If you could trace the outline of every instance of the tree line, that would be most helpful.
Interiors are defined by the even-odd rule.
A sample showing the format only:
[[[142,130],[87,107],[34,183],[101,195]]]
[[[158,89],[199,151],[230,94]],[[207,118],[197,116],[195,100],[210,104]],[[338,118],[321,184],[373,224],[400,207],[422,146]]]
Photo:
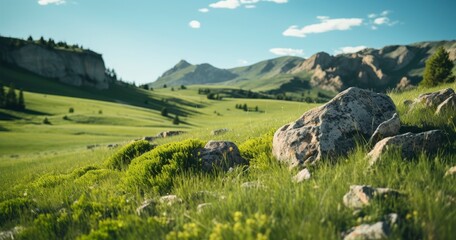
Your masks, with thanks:
[[[0,108],[10,109],[15,110],[24,110],[25,108],[25,102],[24,98],[23,89],[19,90],[19,94],[16,94],[16,89],[15,89],[13,84],[9,85],[8,91],[5,91],[5,87],[0,83]]]

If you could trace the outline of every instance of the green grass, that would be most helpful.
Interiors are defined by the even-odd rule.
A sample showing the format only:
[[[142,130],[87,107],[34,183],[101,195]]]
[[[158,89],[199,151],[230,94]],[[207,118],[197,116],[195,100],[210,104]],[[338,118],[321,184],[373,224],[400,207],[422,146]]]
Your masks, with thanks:
[[[162,117],[158,109],[127,105],[89,97],[84,99],[25,91],[27,113],[0,110],[1,114],[14,120],[0,120],[0,177],[0,214],[1,218],[0,231],[7,230],[19,225],[26,229],[17,237],[24,239],[167,239],[340,239],[341,233],[356,225],[384,220],[385,214],[397,212],[402,220],[393,228],[392,239],[453,239],[456,225],[456,190],[453,177],[444,177],[445,171],[456,164],[455,121],[447,116],[436,116],[430,111],[419,109],[409,112],[402,103],[406,99],[414,99],[418,94],[448,87],[456,88],[456,84],[448,84],[432,89],[418,89],[407,92],[390,94],[397,105],[405,131],[409,130],[420,131],[439,127],[449,133],[450,144],[434,157],[423,155],[409,162],[392,152],[371,169],[365,157],[368,150],[363,147],[356,148],[347,156],[331,164],[324,163],[311,167],[312,179],[296,185],[291,179],[295,172],[277,163],[271,154],[271,140],[273,131],[317,105],[272,100],[232,99],[213,101],[197,93],[197,86],[184,90],[159,89],[147,93],[151,99],[162,100],[188,114],[179,117],[186,123],[175,127],[169,118]],[[206,142],[211,139],[232,141],[238,144],[241,153],[250,163],[250,167],[240,167],[231,172],[203,173],[197,170],[197,165],[188,154],[193,147],[187,149],[188,139]],[[162,130],[178,129],[186,131],[184,135],[157,140],[160,147],[135,159],[123,172],[105,166],[105,160],[114,155],[117,149],[108,149],[103,145],[115,142],[124,143],[143,136],[153,136]],[[369,184],[376,187],[389,187],[399,190],[404,196],[388,201],[378,201],[356,213],[342,205],[342,198],[352,184]],[[159,195],[175,194],[183,200],[179,205],[158,204]],[[235,104],[258,106],[263,113],[235,110]],[[146,212],[138,216],[135,210],[147,199],[153,199],[156,203],[149,206]],[[248,189],[241,187],[243,182],[258,181],[262,187]],[[220,128],[231,129],[221,136],[211,136],[210,131]],[[160,178],[148,176],[147,169],[159,169]],[[202,203],[213,204],[199,212],[196,207]],[[53,125],[40,124],[45,115]],[[100,148],[86,149],[88,144],[100,144]],[[76,110],[72,115],[67,112],[70,106]],[[138,187],[136,179],[144,184]],[[71,120],[62,120],[65,115]],[[192,166],[185,167],[189,160]]]

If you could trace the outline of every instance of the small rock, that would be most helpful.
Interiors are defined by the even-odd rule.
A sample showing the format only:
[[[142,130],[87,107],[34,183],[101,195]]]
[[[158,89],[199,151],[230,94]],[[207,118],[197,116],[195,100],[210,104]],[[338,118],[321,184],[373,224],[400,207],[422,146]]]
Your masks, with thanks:
[[[421,104],[425,106],[425,107],[436,108],[447,99],[451,96],[455,94],[454,90],[450,88],[448,88],[436,92],[428,93],[419,95],[414,101],[414,105]]]
[[[108,144],[107,147],[110,148],[115,148],[119,147],[119,144]]]
[[[222,129],[213,130],[211,133],[211,135],[215,136],[220,135],[229,131],[230,130],[226,128],[222,128]]]
[[[390,149],[394,147],[400,147],[402,157],[408,159],[415,157],[423,151],[424,151],[428,154],[433,154],[437,152],[444,142],[444,135],[442,131],[438,130],[434,130],[416,134],[408,133],[386,138],[380,141],[376,144],[371,152],[368,153],[367,158],[370,159],[370,165],[372,165],[381,158],[382,155]]]
[[[408,107],[412,106],[414,102],[411,100],[404,100],[403,103],[406,107]]]
[[[234,143],[227,141],[209,141],[201,151],[200,157],[202,162],[202,169],[209,172],[219,168],[226,171],[231,167],[243,164],[247,164],[246,160],[241,157],[238,147]]]
[[[456,173],[456,166],[451,167],[449,170],[446,171],[445,176],[454,176]]]
[[[387,215],[386,218],[389,225],[389,226],[393,226],[397,224],[399,220],[399,217],[397,213],[391,213]]]
[[[380,140],[384,138],[394,136],[398,134],[401,127],[401,124],[400,119],[397,113],[395,113],[392,118],[382,123],[378,126],[376,130],[371,137],[369,141],[369,143],[371,146],[378,142]]]
[[[384,239],[388,238],[390,234],[390,228],[388,224],[384,222],[378,222],[370,225],[368,224],[363,224],[359,226],[357,226],[349,230],[347,234],[344,238],[344,240],[357,240],[361,239],[365,240]]]
[[[456,94],[454,94],[447,99],[438,106],[436,111],[435,114],[440,115],[438,114],[452,113],[454,116],[456,113]]]
[[[159,202],[163,204],[168,204],[166,205],[171,206],[178,203],[182,203],[183,202],[182,199],[181,199],[175,195],[166,195],[168,196],[164,196],[160,197]]]
[[[155,137],[160,138],[164,138],[180,135],[186,133],[183,131],[165,131],[160,133]]]
[[[367,185],[351,185],[349,192],[344,195],[343,200],[344,205],[350,208],[358,209],[363,207],[369,205],[372,200],[376,198],[384,198],[387,196],[395,197],[399,196],[399,192],[395,190],[388,188],[375,188],[371,186]]]
[[[155,203],[152,199],[148,199],[143,202],[141,206],[139,206],[136,210],[136,212],[138,216],[149,214],[153,214],[153,213],[155,210]]]
[[[306,168],[304,169],[297,173],[298,174],[294,176],[293,179],[294,182],[299,183],[310,179],[311,175],[308,169]]]
[[[250,182],[246,182],[241,184],[241,188],[247,189],[251,189],[253,188],[258,189],[265,188],[265,186],[259,181],[252,181]]]
[[[153,141],[158,137],[150,136],[146,136],[140,139],[142,140],[149,141],[149,142]]]
[[[212,203],[202,203],[204,204],[199,204],[197,207],[197,212],[199,213],[203,212],[206,208],[208,208],[212,206]]]
[[[24,230],[24,228],[20,226],[17,226],[12,229],[7,231],[0,232],[0,240],[14,240],[18,234]]]

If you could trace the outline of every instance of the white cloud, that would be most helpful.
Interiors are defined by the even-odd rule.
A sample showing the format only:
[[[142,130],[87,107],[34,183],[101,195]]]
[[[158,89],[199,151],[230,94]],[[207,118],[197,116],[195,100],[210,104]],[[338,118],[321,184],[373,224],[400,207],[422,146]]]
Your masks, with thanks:
[[[189,22],[189,25],[191,28],[198,29],[201,27],[201,23],[199,21],[193,20]]]
[[[391,11],[387,10],[383,11],[380,15],[382,16],[386,16],[389,15]]]
[[[215,3],[210,4],[209,6],[213,8],[219,8],[234,9],[238,8],[241,5],[239,1],[237,0],[222,0]]]
[[[303,55],[304,53],[305,52],[301,49],[283,48],[273,48],[269,50],[272,53],[279,56],[294,56]]]
[[[197,10],[200,12],[205,13],[209,12],[209,9],[207,8],[202,8]]]
[[[335,54],[352,53],[354,53],[362,50],[367,48],[367,47],[362,45],[360,46],[352,46],[342,47],[337,50],[334,51]]]
[[[250,9],[256,8],[256,5],[245,5],[245,8]]]
[[[64,0],[38,0],[38,4],[40,5],[44,5],[53,4],[60,5],[66,3],[66,1]]]
[[[237,61],[239,65],[247,65],[249,62],[247,60],[243,59],[238,59],[238,61]]]
[[[254,4],[259,2],[261,0],[240,0],[240,3],[243,4]]]
[[[325,20],[330,18],[327,16],[317,16],[316,18],[319,20]]]
[[[379,25],[388,24],[390,21],[391,20],[387,17],[378,17],[380,18],[375,18],[374,20],[374,24]]]
[[[372,13],[368,15],[368,18],[376,18],[378,15],[374,13]]]
[[[305,37],[309,34],[322,33],[332,31],[342,31],[349,30],[353,27],[359,26],[363,23],[363,19],[359,18],[344,18],[332,19],[328,18],[322,19],[320,17],[320,23],[305,26],[302,28],[300,28],[296,25],[291,26],[283,32],[283,36],[300,37]]]
[[[274,2],[279,4],[286,3],[289,1],[287,0],[263,0],[269,2]]]

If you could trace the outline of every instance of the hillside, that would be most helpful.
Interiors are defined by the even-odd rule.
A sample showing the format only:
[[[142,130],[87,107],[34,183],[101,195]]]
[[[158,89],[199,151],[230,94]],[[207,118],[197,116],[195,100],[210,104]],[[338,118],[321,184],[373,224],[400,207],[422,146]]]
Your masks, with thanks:
[[[367,49],[351,54],[340,54],[335,56],[322,52],[316,54],[307,59],[296,57],[282,57],[264,61],[248,66],[229,69],[219,69],[207,64],[195,65],[182,61],[149,85],[153,87],[161,87],[165,84],[170,86],[204,84],[217,84],[250,89],[256,91],[278,91],[292,81],[297,79],[302,82],[304,89],[306,85],[333,92],[338,92],[352,86],[373,89],[377,91],[384,91],[395,88],[404,89],[417,84],[421,81],[426,59],[441,45],[450,53],[451,60],[456,61],[456,41],[440,41],[438,42],[424,42],[407,45],[399,45],[389,46],[379,49]],[[299,87],[295,83],[294,87]]]

